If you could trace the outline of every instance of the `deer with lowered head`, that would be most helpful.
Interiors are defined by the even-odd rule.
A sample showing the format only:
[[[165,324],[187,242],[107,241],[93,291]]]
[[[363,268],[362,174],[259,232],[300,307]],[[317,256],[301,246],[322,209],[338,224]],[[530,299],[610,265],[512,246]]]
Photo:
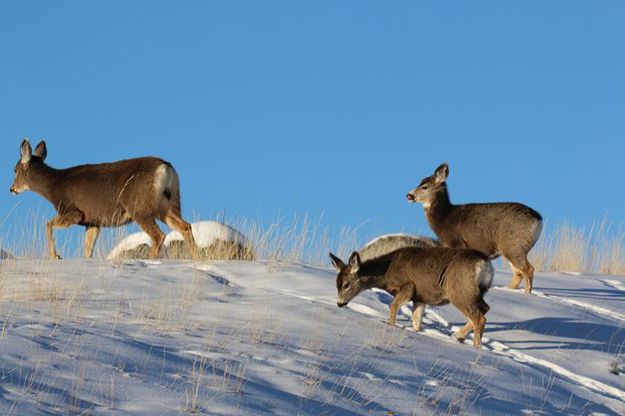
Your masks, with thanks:
[[[61,259],[55,248],[53,230],[79,224],[86,228],[84,257],[91,258],[101,227],[117,227],[134,221],[151,238],[152,244],[150,254],[151,258],[157,258],[165,237],[156,222],[157,218],[182,234],[196,259],[197,249],[190,226],[181,216],[179,181],[178,174],[170,163],[156,157],[143,157],[107,163],[81,165],[63,169],[55,169],[45,163],[47,152],[46,143],[42,140],[33,151],[29,142],[26,138],[20,146],[20,159],[15,167],[15,178],[10,190],[15,195],[30,189],[47,199],[58,212],[45,226],[50,256],[54,259]]]
[[[509,262],[513,271],[513,278],[508,286],[517,289],[524,278],[526,293],[531,293],[534,273],[534,268],[528,260],[528,254],[540,236],[543,224],[541,215],[536,211],[520,203],[480,203],[455,205],[450,202],[446,181],[449,174],[449,166],[443,162],[432,175],[424,178],[419,185],[407,194],[408,201],[412,203],[419,202],[423,204],[427,221],[441,243],[446,247],[465,248],[474,249],[484,253],[491,259],[503,255]]]
[[[475,331],[473,341],[475,348],[480,346],[486,320],[485,315],[490,308],[482,297],[492,284],[493,270],[491,263],[483,253],[473,250],[436,247],[405,247],[374,259],[362,261],[358,252],[353,252],[347,264],[330,252],[332,263],[338,271],[336,282],[338,294],[337,306],[343,307],[365,289],[380,288],[395,297],[390,306],[389,325],[395,325],[396,315],[401,306],[411,301],[413,306],[412,321],[413,328],[418,332],[421,327],[421,320],[426,305],[443,305],[451,303],[462,312],[468,320],[467,324],[454,335],[463,342],[471,329]]]

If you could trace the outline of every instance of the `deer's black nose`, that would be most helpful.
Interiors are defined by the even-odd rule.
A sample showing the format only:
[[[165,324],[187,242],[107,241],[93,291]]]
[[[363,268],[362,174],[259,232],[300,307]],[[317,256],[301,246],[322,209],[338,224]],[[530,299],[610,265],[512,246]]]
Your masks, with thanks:
[[[343,307],[347,305],[347,303],[339,302],[337,302],[337,306],[342,308]]]
[[[415,200],[415,196],[411,193],[409,193],[406,195],[408,200],[410,201],[414,201]]]

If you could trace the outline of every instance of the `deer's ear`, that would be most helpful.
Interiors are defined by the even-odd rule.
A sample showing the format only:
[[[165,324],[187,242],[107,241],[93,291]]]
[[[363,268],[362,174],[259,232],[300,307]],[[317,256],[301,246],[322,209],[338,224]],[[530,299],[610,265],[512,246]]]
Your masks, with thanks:
[[[337,270],[341,270],[345,265],[342,260],[330,252],[329,255],[331,259],[333,265]]]
[[[38,144],[35,149],[33,155],[37,156],[43,160],[45,160],[45,159],[47,155],[47,149],[45,141],[41,140]]]
[[[361,264],[361,260],[359,255],[358,252],[353,252],[351,256],[350,257],[349,262],[350,268],[352,273],[356,273],[359,271]]]
[[[32,149],[30,144],[27,138],[25,138],[22,143],[20,149],[20,154],[21,158],[20,160],[22,164],[26,164],[30,161],[32,154]]]
[[[438,167],[437,167],[433,175],[436,182],[436,183],[440,183],[444,182],[447,178],[449,174],[449,168],[447,164],[448,163],[443,163]]]

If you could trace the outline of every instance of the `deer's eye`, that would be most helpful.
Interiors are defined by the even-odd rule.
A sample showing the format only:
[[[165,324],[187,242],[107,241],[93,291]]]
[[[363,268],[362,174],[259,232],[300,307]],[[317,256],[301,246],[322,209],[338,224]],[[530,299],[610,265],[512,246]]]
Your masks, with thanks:
[[[424,191],[428,189],[428,185],[424,185],[419,188]]]
[[[347,290],[350,286],[350,283],[347,283],[343,285],[343,290]]]

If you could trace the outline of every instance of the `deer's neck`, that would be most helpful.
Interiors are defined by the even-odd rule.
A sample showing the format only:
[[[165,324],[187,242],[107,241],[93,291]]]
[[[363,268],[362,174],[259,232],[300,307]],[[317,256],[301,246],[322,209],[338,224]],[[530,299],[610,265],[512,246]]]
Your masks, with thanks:
[[[446,185],[443,185],[438,191],[435,198],[433,200],[429,205],[425,207],[425,212],[428,222],[433,229],[436,229],[439,224],[443,223],[454,207],[451,203]]]
[[[377,261],[375,260],[362,264],[360,272],[362,285],[367,289],[377,288],[384,289],[385,283],[385,276],[390,264],[390,259],[386,258]]]
[[[373,288],[384,289],[385,286],[384,281],[384,274],[380,274],[382,275],[367,275],[362,277],[362,284],[365,289],[371,289]]]
[[[58,177],[58,170],[50,167],[43,163],[41,164],[30,167],[28,174],[28,180],[30,189],[45,198],[54,205],[57,203],[54,190],[57,177]]]

